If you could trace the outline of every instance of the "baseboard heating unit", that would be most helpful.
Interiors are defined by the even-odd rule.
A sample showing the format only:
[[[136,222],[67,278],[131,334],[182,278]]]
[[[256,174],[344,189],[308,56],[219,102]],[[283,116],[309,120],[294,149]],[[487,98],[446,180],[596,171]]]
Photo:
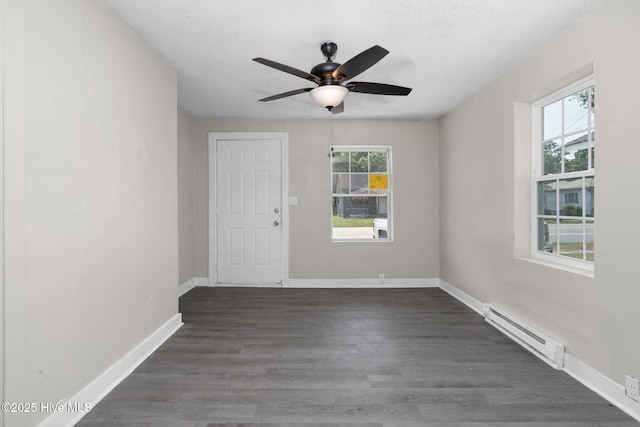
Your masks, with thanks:
[[[564,364],[564,346],[531,327],[514,318],[492,304],[485,304],[483,307],[483,312],[486,321],[556,369],[561,370]]]

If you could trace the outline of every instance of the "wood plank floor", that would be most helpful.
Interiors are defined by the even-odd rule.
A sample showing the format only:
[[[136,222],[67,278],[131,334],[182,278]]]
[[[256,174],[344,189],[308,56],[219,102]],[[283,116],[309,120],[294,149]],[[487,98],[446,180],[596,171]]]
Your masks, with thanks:
[[[486,426],[547,427],[639,426],[634,420],[562,372],[555,371],[488,325],[481,317],[440,289],[303,289],[266,288],[195,288],[179,299],[185,325],[88,414],[78,426],[251,427],[255,426],[310,427],[390,427],[439,426],[482,427]]]

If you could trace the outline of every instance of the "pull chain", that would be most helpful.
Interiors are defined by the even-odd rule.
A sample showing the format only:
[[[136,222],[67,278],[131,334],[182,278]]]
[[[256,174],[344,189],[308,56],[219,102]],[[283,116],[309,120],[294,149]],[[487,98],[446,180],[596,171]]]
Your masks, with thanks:
[[[330,149],[328,155],[328,157],[332,157],[334,150],[333,141],[334,143],[334,120],[332,115],[331,120],[331,142]]]

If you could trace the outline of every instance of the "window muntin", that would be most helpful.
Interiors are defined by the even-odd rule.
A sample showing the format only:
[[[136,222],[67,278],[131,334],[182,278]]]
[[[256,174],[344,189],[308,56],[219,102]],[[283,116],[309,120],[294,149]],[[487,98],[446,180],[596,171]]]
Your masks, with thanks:
[[[589,270],[593,269],[595,243],[594,235],[595,215],[594,197],[595,183],[595,92],[592,76],[534,103],[534,183],[535,205],[533,235],[533,256]]]
[[[332,192],[332,240],[365,241],[379,240],[388,241],[391,237],[391,217],[390,213],[391,185],[391,148],[387,146],[334,146],[332,150],[331,172]]]

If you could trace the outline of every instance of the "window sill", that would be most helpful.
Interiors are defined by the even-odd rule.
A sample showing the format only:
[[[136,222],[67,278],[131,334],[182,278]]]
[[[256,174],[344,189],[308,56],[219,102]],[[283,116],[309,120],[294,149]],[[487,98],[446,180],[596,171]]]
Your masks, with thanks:
[[[532,263],[559,270],[579,275],[590,278],[594,278],[594,272],[595,271],[566,265],[555,262],[550,261],[543,259],[532,257],[525,257],[523,258],[518,258],[519,260]]]
[[[387,238],[388,239],[376,239],[370,238],[372,239],[332,239],[331,242],[334,243],[348,243],[352,242],[359,243],[383,243],[392,242],[392,240]]]

